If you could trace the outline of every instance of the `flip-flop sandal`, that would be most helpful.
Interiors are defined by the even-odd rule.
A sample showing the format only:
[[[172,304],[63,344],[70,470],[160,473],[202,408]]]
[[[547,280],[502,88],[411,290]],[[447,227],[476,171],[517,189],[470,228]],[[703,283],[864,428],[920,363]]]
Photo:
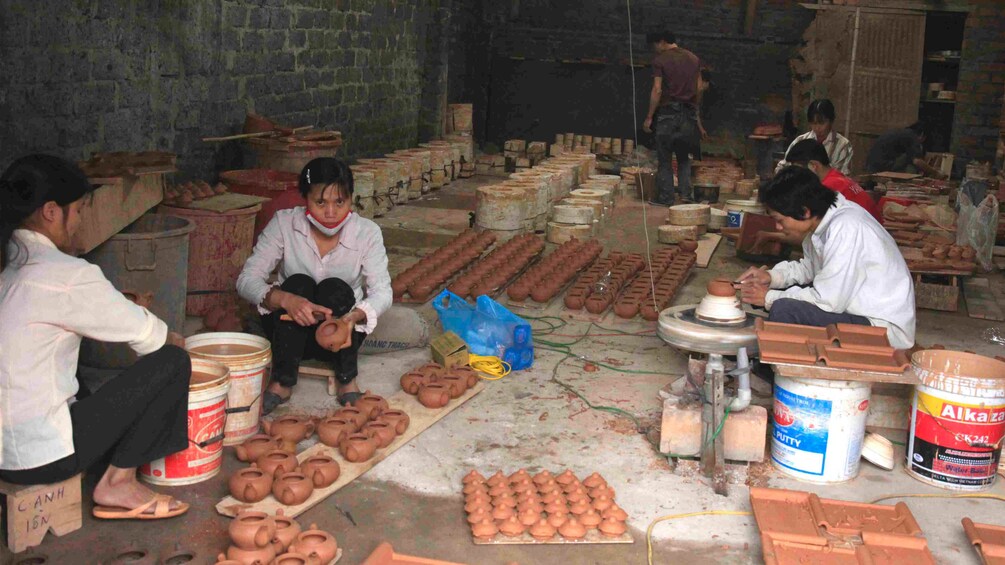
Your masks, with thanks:
[[[354,406],[357,401],[364,395],[360,392],[348,392],[338,396],[337,399],[338,403],[343,406]]]
[[[136,519],[141,520],[155,520],[171,518],[186,513],[189,508],[189,504],[180,502],[177,508],[171,510],[171,502],[176,499],[168,495],[156,494],[151,500],[136,508],[132,509],[117,507],[95,506],[92,511],[94,518],[110,520]],[[153,512],[146,511],[153,507]]]
[[[267,390],[263,395],[262,415],[268,415],[279,406],[288,402],[291,397],[284,398],[277,394]]]

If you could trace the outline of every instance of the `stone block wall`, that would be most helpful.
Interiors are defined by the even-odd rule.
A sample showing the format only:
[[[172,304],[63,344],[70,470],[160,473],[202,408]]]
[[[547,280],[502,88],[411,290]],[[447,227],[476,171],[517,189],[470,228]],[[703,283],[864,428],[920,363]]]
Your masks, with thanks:
[[[205,144],[200,137],[239,133],[247,109],[292,126],[307,125],[339,129],[345,135],[347,156],[376,154],[411,145],[438,133],[446,84],[446,50],[443,31],[449,24],[451,0],[179,0],[167,3],[153,0],[50,1],[0,0],[0,135],[0,168],[22,153],[44,151],[79,160],[97,151],[161,149],[177,152],[184,176],[208,177],[221,169],[251,165],[239,144]]]
[[[994,161],[1000,130],[1005,128],[1003,97],[1005,90],[1005,6],[1000,2],[973,2],[971,11],[966,20],[960,66],[952,144],[951,149],[959,160]]]

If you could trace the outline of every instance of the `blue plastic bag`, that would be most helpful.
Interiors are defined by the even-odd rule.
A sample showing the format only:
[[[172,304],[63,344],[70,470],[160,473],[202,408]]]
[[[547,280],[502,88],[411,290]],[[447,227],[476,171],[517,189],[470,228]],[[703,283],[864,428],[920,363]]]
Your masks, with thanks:
[[[533,362],[533,347],[531,326],[527,322],[486,295],[478,296],[475,306],[448,290],[445,289],[433,299],[432,303],[445,330],[454,332],[467,344],[470,352],[479,355],[497,356],[511,365],[513,370],[520,370],[530,367]]]

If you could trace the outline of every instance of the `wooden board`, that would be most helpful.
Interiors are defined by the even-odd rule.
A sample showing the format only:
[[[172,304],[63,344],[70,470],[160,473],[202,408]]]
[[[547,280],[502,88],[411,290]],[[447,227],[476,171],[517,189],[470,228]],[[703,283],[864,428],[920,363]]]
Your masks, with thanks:
[[[707,233],[699,237],[698,246],[696,250],[697,260],[696,265],[701,268],[707,268],[714,253],[722,239],[721,235]]]
[[[861,381],[866,382],[904,384],[913,385],[919,383],[911,367],[907,369],[902,373],[887,373],[836,368],[817,365],[808,365],[776,362],[771,364],[777,375],[793,378],[809,378],[831,380]]]
[[[526,532],[517,537],[508,537],[498,533],[493,539],[486,539],[473,538],[473,544],[478,545],[515,545],[526,544],[531,545],[535,544],[546,545],[554,544],[559,545],[604,544],[630,544],[635,542],[628,532],[616,537],[610,537],[602,535],[596,528],[590,528],[582,540],[568,540],[556,535],[552,539],[543,541],[536,540]]]
[[[102,185],[93,192],[91,205],[82,209],[80,227],[74,236],[71,247],[80,254],[89,252],[132,223],[162,201],[164,186],[164,177],[160,175],[142,175],[110,179],[113,183]],[[89,179],[93,184],[100,184],[97,179]]]
[[[485,388],[485,382],[480,382],[457,399],[452,399],[448,405],[440,409],[426,408],[418,402],[417,398],[400,390],[386,399],[391,408],[404,410],[410,416],[410,424],[405,433],[395,439],[388,447],[378,450],[373,457],[366,461],[358,463],[348,462],[342,457],[337,448],[330,447],[320,442],[298,454],[298,460],[302,461],[316,455],[328,455],[337,461],[341,468],[341,474],[336,482],[324,489],[316,489],[304,503],[294,506],[288,506],[279,502],[271,495],[259,502],[250,504],[239,501],[231,496],[227,496],[216,505],[217,513],[234,518],[241,510],[248,509],[265,512],[272,515],[281,508],[288,517],[296,517],[321,502],[335,492],[378,464],[392,453],[450,413]]]
[[[41,544],[47,532],[51,531],[57,536],[62,536],[82,528],[81,483],[81,475],[76,475],[68,479],[57,483],[38,485],[14,485],[0,481],[0,494],[4,494],[6,511],[6,535],[7,547],[14,553],[20,553],[31,547]]]
[[[919,178],[923,175],[915,173],[907,173],[891,171],[885,171],[872,174],[875,177],[880,177],[901,180],[909,180]]]
[[[963,291],[966,302],[968,316],[972,318],[1000,321],[1005,320],[1002,310],[990,288],[989,280],[985,278],[971,278],[963,281]]]
[[[250,207],[272,199],[259,196],[228,192],[226,193],[194,201],[191,203],[182,205],[177,203],[173,206],[208,211],[223,212]]]

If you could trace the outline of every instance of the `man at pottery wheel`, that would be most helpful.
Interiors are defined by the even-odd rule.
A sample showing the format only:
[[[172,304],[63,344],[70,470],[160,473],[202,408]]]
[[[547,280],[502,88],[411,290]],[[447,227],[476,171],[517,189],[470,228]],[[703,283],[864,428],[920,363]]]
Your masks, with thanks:
[[[62,481],[104,462],[111,461],[95,487],[93,516],[105,519],[161,519],[186,513],[188,505],[149,490],[137,481],[136,467],[188,448],[188,395],[191,365],[182,336],[169,332],[165,323],[115,289],[96,266],[66,253],[81,223],[81,209],[89,205],[93,186],[76,166],[56,157],[30,154],[13,162],[0,178],[0,414],[0,479],[14,484],[48,484]],[[84,337],[111,342],[126,342],[141,358],[91,395],[79,385],[76,375],[80,341]]]
[[[770,270],[750,268],[737,279],[743,302],[768,309],[770,321],[823,327],[833,323],[847,323],[885,327],[891,346],[900,349],[909,349],[914,345],[916,319],[913,283],[905,261],[890,234],[862,207],[849,201],[841,194],[823,186],[816,174],[805,168],[791,166],[782,170],[760,193],[760,198],[775,221],[784,241],[802,246],[804,257],[800,260],[779,263]]]
[[[242,297],[258,307],[266,334],[272,345],[272,380],[263,396],[263,412],[267,414],[289,399],[297,382],[300,363],[303,358],[318,359],[331,365],[339,382],[337,399],[341,405],[352,405],[361,395],[356,382],[358,352],[366,335],[373,331],[380,316],[391,306],[392,298],[388,262],[380,228],[375,223],[352,212],[353,176],[347,164],[337,158],[318,158],[309,162],[300,173],[299,188],[305,200],[304,206],[278,211],[261,234],[237,281],[237,290]],[[275,283],[269,282],[269,277],[278,265],[278,275]]]

